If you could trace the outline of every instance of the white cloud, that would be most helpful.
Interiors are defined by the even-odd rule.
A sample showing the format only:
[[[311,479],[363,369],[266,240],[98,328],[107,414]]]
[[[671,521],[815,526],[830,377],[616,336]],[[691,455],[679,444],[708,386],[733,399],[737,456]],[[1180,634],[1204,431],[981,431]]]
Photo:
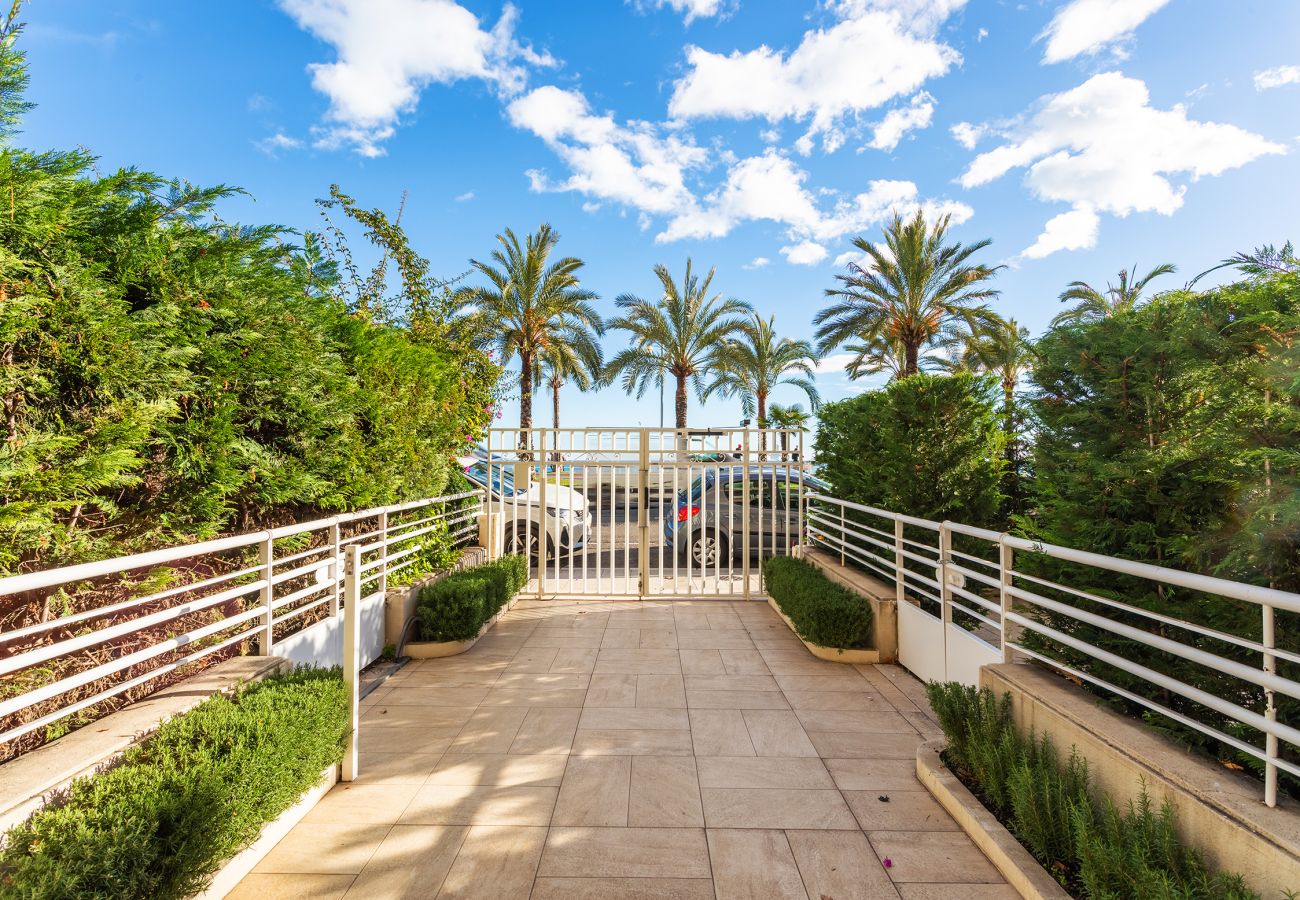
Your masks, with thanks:
[[[476,197],[475,192],[471,190],[472,191],[467,191],[459,195],[454,198],[455,202],[462,203],[470,201]]]
[[[932,30],[965,0],[845,0],[832,7],[843,19],[828,28],[807,31],[796,48],[788,53],[765,46],[747,52],[715,53],[696,46],[687,47],[687,74],[676,83],[669,105],[670,116],[683,119],[719,117],[741,119],[759,117],[775,122],[785,119],[810,120],[808,131],[796,142],[796,149],[806,156],[819,136],[827,153],[836,150],[847,138],[848,118],[916,90],[928,79],[942,75],[962,58],[953,48],[936,40]]]
[[[1047,40],[1043,63],[1057,63],[1082,55],[1095,55],[1108,47],[1123,57],[1125,44],[1132,39],[1134,31],[1148,18],[1167,4],[1170,0],[1071,0],[1060,8],[1039,37]]]
[[[810,231],[817,226],[820,216],[813,199],[803,186],[808,175],[777,151],[769,149],[761,156],[742,159],[731,168],[724,184],[701,204],[692,203],[677,214],[657,240],[670,241],[685,238],[721,237],[727,234],[741,221],[767,220],[785,223],[801,231]]]
[[[763,256],[759,256],[754,258],[751,262],[742,266],[742,268],[749,270],[754,270],[763,268],[769,265],[771,261],[769,258]]]
[[[1040,108],[1005,143],[976,157],[959,180],[966,189],[991,182],[1015,168],[1026,168],[1025,182],[1033,196],[1046,201],[1070,204],[1077,215],[1055,217],[1055,234],[1045,233],[1033,247],[1089,246],[1076,243],[1089,232],[1087,211],[1125,216],[1135,212],[1154,212],[1170,215],[1182,206],[1187,181],[1220,174],[1266,154],[1285,153],[1285,147],[1233,125],[1191,120],[1182,104],[1163,110],[1152,107],[1145,82],[1114,72],[1096,75],[1072,90],[1040,99]]]
[[[667,214],[689,208],[695,200],[685,183],[685,171],[705,163],[708,154],[687,138],[648,123],[632,122],[620,126],[609,114],[593,114],[583,93],[545,85],[509,103],[507,117],[517,127],[528,129],[546,141],[572,170],[570,177],[556,183],[539,170],[528,171],[533,191],[576,191],[598,200],[612,200],[650,213]]]
[[[950,133],[958,143],[968,150],[973,150],[979,141],[988,131],[987,126],[974,124],[967,122],[960,122],[950,127]]]
[[[780,251],[791,265],[816,265],[827,258],[828,252],[824,246],[813,241],[803,241],[793,245],[780,247]]]
[[[464,79],[483,80],[508,97],[523,88],[529,66],[553,66],[555,60],[520,43],[514,35],[519,10],[507,3],[497,24],[486,31],[473,13],[451,0],[279,0],[280,5],[300,26],[335,49],[336,61],[309,65],[314,88],[329,99],[327,122],[320,130],[317,146],[328,148],[350,146],[365,157],[383,155],[382,143],[392,136],[402,115],[415,109],[423,89],[431,83],[449,84]]]
[[[981,42],[989,36],[989,31],[985,28],[978,28],[977,37],[977,42]]]
[[[1254,84],[1257,90],[1263,91],[1293,84],[1300,84],[1300,65],[1283,65],[1254,73]]]
[[[722,15],[730,9],[730,3],[725,0],[654,0],[653,5],[657,8],[670,8],[674,11],[685,16],[684,23],[688,25],[698,18],[705,18]]]
[[[834,258],[834,266],[837,268],[843,268],[852,263],[856,263],[864,267],[870,259],[867,255],[855,249],[841,253]]]
[[[1032,245],[1024,250],[1021,255],[1026,258],[1035,259],[1044,257],[1061,250],[1087,249],[1095,246],[1098,233],[1099,218],[1095,212],[1086,206],[1081,206],[1077,208],[1055,216],[1046,223],[1044,230]]]
[[[281,131],[254,143],[257,149],[269,156],[276,157],[283,152],[300,148],[303,145],[301,141],[285,134]]]
[[[887,113],[884,119],[875,125],[872,139],[867,146],[888,152],[895,149],[905,135],[910,131],[929,127],[932,120],[934,109],[934,98],[928,93],[923,91],[913,97],[909,106],[892,110]]]

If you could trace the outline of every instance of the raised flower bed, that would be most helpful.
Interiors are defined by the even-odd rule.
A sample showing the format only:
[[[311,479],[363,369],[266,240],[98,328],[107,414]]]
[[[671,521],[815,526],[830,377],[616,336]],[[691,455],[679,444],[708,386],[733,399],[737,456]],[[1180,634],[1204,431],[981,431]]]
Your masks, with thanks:
[[[771,605],[812,654],[822,659],[852,664],[881,662],[879,650],[870,646],[872,610],[865,598],[832,581],[817,567],[801,559],[792,557],[775,557],[764,562],[764,585]]]
[[[528,562],[524,556],[516,555],[453,572],[421,589],[415,612],[415,640],[407,643],[402,651],[405,655],[419,659],[448,657],[469,650],[498,618],[511,608],[528,578]]]

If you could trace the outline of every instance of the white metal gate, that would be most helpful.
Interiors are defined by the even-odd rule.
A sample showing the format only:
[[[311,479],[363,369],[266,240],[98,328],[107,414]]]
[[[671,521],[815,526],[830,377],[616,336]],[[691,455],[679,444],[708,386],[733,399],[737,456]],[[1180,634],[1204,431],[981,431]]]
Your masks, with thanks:
[[[486,488],[489,556],[528,551],[533,561],[529,591],[540,597],[730,597],[745,599],[762,594],[762,562],[801,541],[806,476],[803,436],[798,430],[734,428],[676,430],[651,428],[521,429],[495,428],[468,474]]]

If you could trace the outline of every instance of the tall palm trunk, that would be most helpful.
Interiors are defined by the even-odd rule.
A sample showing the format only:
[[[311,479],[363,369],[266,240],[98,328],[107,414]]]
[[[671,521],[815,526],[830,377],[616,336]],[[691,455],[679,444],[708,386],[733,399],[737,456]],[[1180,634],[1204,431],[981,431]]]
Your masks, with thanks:
[[[558,431],[560,424],[560,394],[562,383],[560,379],[556,378],[552,378],[550,383],[552,390],[553,416],[553,428]]]
[[[919,370],[919,345],[913,341],[909,340],[905,343],[905,360],[903,377],[908,377],[918,374]]]
[[[760,430],[759,434],[760,442],[760,459],[764,459],[766,451],[766,434],[765,430],[767,426],[767,398],[765,392],[760,391],[756,393],[757,419],[757,425]]]
[[[687,375],[676,374],[675,405],[676,429],[685,429],[687,425]]]
[[[527,450],[530,445],[530,430],[532,426],[532,392],[534,372],[534,358],[532,352],[521,350],[519,354],[521,366],[520,393],[520,416],[519,449]]]

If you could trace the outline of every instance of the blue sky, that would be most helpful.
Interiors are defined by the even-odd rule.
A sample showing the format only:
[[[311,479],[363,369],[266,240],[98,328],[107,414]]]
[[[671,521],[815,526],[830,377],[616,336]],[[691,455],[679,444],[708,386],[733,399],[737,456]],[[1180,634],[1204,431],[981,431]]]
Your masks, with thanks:
[[[312,201],[337,183],[367,205],[392,208],[409,191],[404,224],[437,273],[451,277],[491,251],[497,231],[549,222],[561,233],[560,251],[586,259],[585,280],[608,313],[621,292],[654,296],[653,264],[717,266],[716,288],[776,317],[781,332],[811,338],[811,320],[858,234],[872,239],[893,209],[952,212],[957,240],[993,239],[985,261],[1004,264],[996,309],[1039,332],[1059,309],[1056,296],[1074,278],[1103,284],[1123,267],[1175,263],[1170,288],[1236,251],[1300,236],[1300,4],[1292,0],[1024,0],[654,0],[565,2],[474,0],[232,0],[219,3],[47,0],[28,7],[26,37],[35,103],[24,137],[32,148],[88,146],[104,169],[132,165],[200,183],[238,184],[252,195],[227,205],[226,218],[312,229],[320,223]],[[564,394],[564,425],[659,423],[658,396],[636,402],[610,388],[596,395]],[[847,382],[833,356],[817,379],[825,399],[837,399],[866,386]],[[714,400],[691,424],[735,424],[739,404]],[[802,399],[783,388],[779,403]]]

